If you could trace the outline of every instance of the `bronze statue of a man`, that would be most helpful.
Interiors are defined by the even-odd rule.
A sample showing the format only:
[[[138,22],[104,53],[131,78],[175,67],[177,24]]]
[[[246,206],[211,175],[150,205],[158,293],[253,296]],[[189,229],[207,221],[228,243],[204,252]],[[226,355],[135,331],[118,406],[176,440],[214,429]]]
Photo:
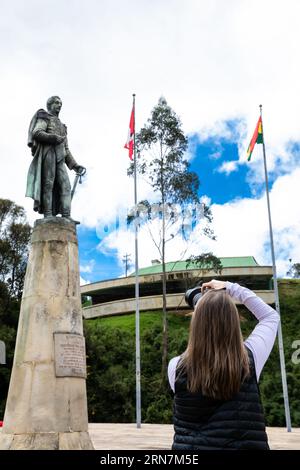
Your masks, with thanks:
[[[67,135],[67,128],[60,120],[58,116],[62,106],[62,100],[57,96],[51,96],[47,102],[47,111],[41,109],[36,112],[31,121],[28,134],[28,145],[31,149],[33,159],[28,172],[26,196],[33,198],[34,202],[34,210],[44,215],[44,217],[51,217],[60,214],[64,217],[70,218],[71,204],[71,187],[65,164],[79,175],[85,173],[85,168],[77,164],[70,151],[68,146]]]

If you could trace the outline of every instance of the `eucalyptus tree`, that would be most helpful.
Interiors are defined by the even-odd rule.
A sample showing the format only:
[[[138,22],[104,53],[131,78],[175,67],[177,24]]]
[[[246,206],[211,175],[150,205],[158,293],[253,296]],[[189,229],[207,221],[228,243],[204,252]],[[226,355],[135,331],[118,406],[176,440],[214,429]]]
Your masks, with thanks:
[[[187,158],[188,139],[183,131],[180,119],[167,103],[165,98],[161,97],[153,109],[147,122],[136,135],[136,170],[150,185],[154,193],[153,201],[142,201],[139,206],[146,207],[150,220],[153,221],[153,213],[159,214],[160,230],[159,239],[152,238],[159,252],[162,265],[163,323],[162,370],[162,378],[166,377],[168,341],[166,266],[166,242],[175,238],[174,232],[168,239],[166,232],[167,228],[175,222],[174,205],[182,207],[190,203],[199,204],[198,188],[200,183],[198,175],[190,170],[190,164]],[[209,208],[203,204],[204,208],[202,212],[206,221],[211,222],[211,214]],[[128,170],[130,176],[134,175],[134,162],[132,162]],[[206,235],[213,237],[213,232],[206,226]]]
[[[300,263],[294,263],[290,268],[287,273],[287,275],[292,277],[295,278],[300,278]]]

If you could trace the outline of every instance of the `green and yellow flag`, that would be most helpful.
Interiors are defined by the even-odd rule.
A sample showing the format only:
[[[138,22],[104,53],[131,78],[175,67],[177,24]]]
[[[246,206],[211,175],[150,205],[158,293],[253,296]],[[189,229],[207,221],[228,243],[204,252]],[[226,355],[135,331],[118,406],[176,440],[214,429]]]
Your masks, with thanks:
[[[260,116],[258,121],[253,135],[247,150],[247,160],[250,161],[254,147],[256,143],[261,144],[263,143],[262,121],[262,120],[261,116]]]

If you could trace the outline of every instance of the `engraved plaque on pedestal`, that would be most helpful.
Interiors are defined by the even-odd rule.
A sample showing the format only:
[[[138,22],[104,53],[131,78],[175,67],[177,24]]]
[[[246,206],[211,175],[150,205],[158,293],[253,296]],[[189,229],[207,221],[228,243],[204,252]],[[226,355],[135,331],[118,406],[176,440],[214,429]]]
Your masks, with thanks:
[[[56,377],[79,377],[86,378],[86,364],[85,341],[84,337],[82,335],[66,333],[54,333],[55,368]]]

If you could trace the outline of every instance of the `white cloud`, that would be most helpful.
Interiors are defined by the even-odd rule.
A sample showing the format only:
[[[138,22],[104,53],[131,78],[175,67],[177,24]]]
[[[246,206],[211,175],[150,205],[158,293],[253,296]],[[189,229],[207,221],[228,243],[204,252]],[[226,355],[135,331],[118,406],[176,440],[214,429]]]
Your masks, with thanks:
[[[91,259],[87,264],[83,265],[80,266],[80,272],[83,273],[87,273],[91,274],[93,271],[96,263],[94,259]]]
[[[84,278],[80,276],[80,286],[82,286],[90,283],[90,281],[85,279]]]
[[[235,171],[237,171],[238,167],[238,161],[226,161],[222,163],[222,165],[216,170],[221,173],[225,173],[227,175]]]
[[[200,201],[200,203],[202,203],[208,206],[211,204],[211,200],[208,196],[204,195],[205,196],[201,196]]]
[[[297,162],[288,148],[291,141],[300,139],[298,112],[300,101],[300,57],[298,53],[300,4],[297,0],[290,0],[283,5],[282,0],[229,0],[225,2],[214,0],[160,1],[132,0],[129,7],[124,1],[94,0],[68,2],[64,0],[44,2],[42,8],[37,0],[17,1],[2,4],[0,25],[1,76],[0,153],[3,163],[1,174],[1,196],[12,199],[25,207],[31,222],[37,217],[32,210],[32,201],[24,197],[27,171],[31,160],[30,150],[26,147],[27,128],[34,112],[45,105],[46,99],[53,94],[59,94],[63,100],[61,118],[68,126],[70,148],[78,162],[86,166],[88,171],[82,186],[78,186],[73,205],[72,215],[90,228],[111,221],[119,207],[131,207],[133,199],[133,180],[127,177],[128,157],[124,149],[131,108],[131,93],[136,92],[136,114],[137,128],[144,124],[161,94],[180,116],[186,133],[196,132],[203,138],[212,135],[221,135],[229,138],[232,131],[224,121],[239,120],[239,144],[240,162],[245,161],[245,152],[257,121],[259,104],[263,103],[265,137],[270,171],[278,171],[278,179],[272,192],[274,220],[274,228],[289,233],[288,242],[294,257],[299,256],[298,248],[291,245],[297,241],[297,224],[290,225],[297,216],[297,208],[290,214],[290,208],[299,194],[293,185]],[[262,261],[267,258],[258,248],[267,241],[266,215],[263,202],[249,199],[213,208],[218,242],[214,245],[219,254],[257,254]],[[253,187],[264,179],[260,150],[257,146],[248,169],[248,181]],[[149,187],[139,178],[139,200],[149,196]],[[142,239],[141,259],[150,259],[150,245]],[[175,240],[169,244],[170,256],[178,257]],[[285,181],[280,176],[283,168],[291,174]],[[279,185],[285,186],[285,195]]]
[[[221,151],[218,151],[214,152],[208,155],[208,159],[209,158],[213,160],[216,160],[220,158],[221,158],[222,154],[222,152]]]

